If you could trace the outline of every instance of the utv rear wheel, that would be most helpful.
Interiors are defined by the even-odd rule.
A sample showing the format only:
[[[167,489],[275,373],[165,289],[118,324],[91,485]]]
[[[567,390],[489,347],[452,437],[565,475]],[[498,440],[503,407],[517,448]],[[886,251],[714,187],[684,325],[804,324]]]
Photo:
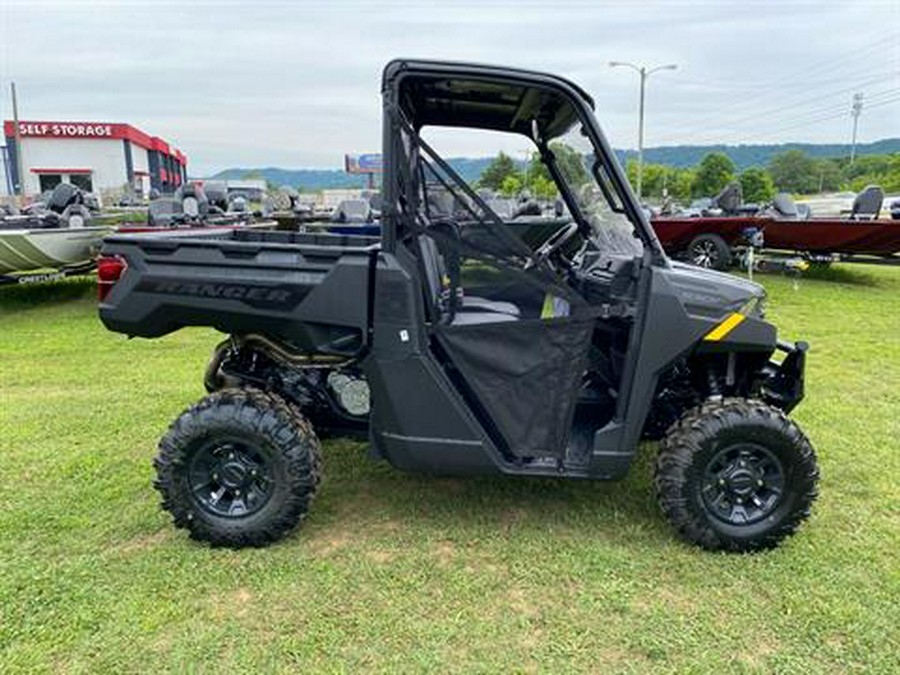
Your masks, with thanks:
[[[792,534],[809,515],[811,505],[817,494],[818,469],[814,452],[808,440],[799,427],[779,410],[756,400],[728,399],[701,406],[688,412],[670,430],[661,443],[654,474],[654,484],[661,509],[682,537],[707,549],[746,552],[774,547],[783,539]]]
[[[731,262],[731,252],[730,248],[723,238],[715,234],[701,234],[694,238],[688,246],[688,256],[689,262],[697,266],[721,271],[727,269]]]
[[[279,397],[253,389],[224,389],[210,395],[181,415],[160,442],[158,456],[154,462],[157,473],[156,487],[162,495],[162,507],[171,513],[176,526],[188,529],[192,538],[230,547],[261,546],[280,539],[306,515],[320,481],[321,464],[319,443],[308,422]]]

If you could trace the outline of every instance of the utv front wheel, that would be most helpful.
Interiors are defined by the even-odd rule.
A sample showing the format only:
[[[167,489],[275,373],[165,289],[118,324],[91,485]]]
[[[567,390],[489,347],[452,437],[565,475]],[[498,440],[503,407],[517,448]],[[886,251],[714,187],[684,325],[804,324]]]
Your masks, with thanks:
[[[817,493],[818,470],[814,451],[800,428],[779,410],[755,400],[727,399],[719,402],[708,403],[685,414],[662,441],[655,468],[654,480],[659,506],[683,538],[708,549],[747,552],[773,547],[796,530],[800,523],[808,517]]]
[[[306,515],[319,483],[321,466],[319,443],[309,424],[277,396],[252,389],[223,389],[207,397],[178,417],[160,443],[158,456],[154,462],[158,475],[155,486],[162,495],[162,507],[171,513],[176,526],[188,529],[192,538],[230,547],[261,546],[280,539]]]

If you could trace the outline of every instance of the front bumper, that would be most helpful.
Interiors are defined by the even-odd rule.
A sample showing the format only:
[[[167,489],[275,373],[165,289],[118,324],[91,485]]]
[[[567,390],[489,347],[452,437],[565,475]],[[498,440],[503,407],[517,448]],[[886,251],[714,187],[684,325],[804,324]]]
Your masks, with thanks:
[[[788,413],[804,398],[804,376],[806,353],[809,348],[808,343],[804,342],[791,343],[778,341],[775,349],[786,354],[781,362],[770,360],[764,368],[762,373],[763,377],[761,392],[763,399],[768,403]]]

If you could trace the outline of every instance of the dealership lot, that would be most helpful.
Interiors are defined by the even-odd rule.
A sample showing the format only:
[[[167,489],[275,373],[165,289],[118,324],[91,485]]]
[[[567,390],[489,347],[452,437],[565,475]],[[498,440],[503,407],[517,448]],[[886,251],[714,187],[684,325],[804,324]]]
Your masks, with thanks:
[[[900,268],[837,266],[815,278],[760,277],[770,294],[769,313],[785,337],[811,341],[807,399],[795,414],[818,448],[824,477],[811,522],[779,549],[756,556],[714,555],[680,543],[658,515],[648,481],[653,445],[644,446],[640,464],[624,484],[491,478],[439,479],[404,474],[365,459],[362,443],[326,441],[324,489],[308,522],[281,544],[262,550],[226,551],[195,544],[170,525],[149,485],[155,442],[175,415],[202,394],[199,370],[219,337],[210,330],[186,330],[158,341],[129,341],[103,330],[96,316],[93,285],[80,281],[41,287],[5,289],[0,299],[3,376],[0,548],[0,662],[7,673],[50,669],[125,671],[209,666],[421,671],[446,666],[493,671],[775,669],[795,672],[896,671],[898,662],[900,507],[896,440],[900,432],[900,315],[893,311],[900,288]]]

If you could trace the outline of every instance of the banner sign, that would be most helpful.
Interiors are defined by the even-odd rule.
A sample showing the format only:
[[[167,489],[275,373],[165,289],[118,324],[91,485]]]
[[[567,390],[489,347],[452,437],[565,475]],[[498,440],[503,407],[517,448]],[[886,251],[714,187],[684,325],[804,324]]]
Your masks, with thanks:
[[[352,174],[374,174],[383,172],[382,154],[378,153],[353,155],[349,154],[345,154],[345,172]]]

